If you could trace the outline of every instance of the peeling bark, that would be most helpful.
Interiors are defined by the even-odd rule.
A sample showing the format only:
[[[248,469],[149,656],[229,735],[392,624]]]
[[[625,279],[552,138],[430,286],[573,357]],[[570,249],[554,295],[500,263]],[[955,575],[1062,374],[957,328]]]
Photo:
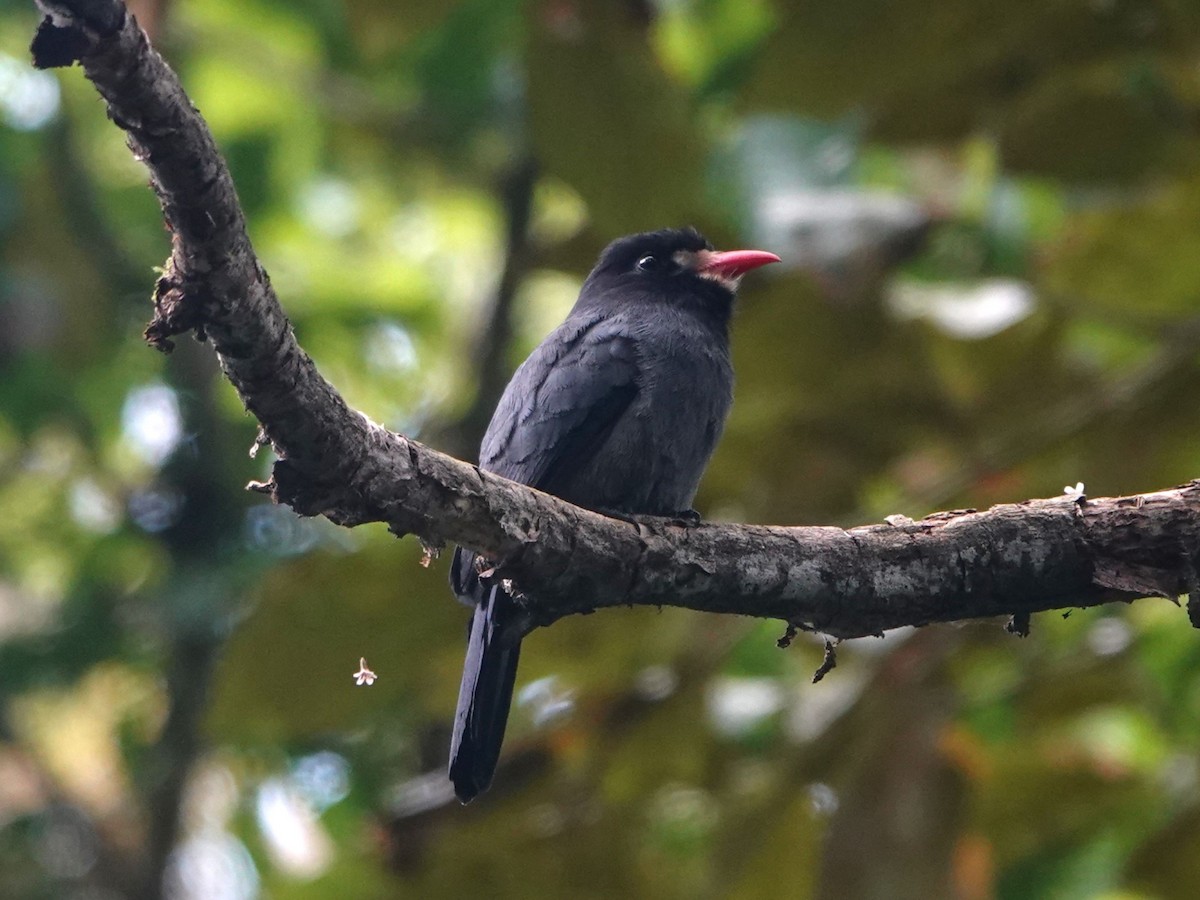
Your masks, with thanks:
[[[895,515],[885,524],[852,529],[704,524],[694,527],[664,520],[616,521],[492,475],[382,428],[348,406],[303,352],[251,246],[232,180],[205,124],[171,71],[121,4],[108,0],[41,0],[48,15],[34,42],[35,63],[44,67],[81,62],[136,156],[148,166],[172,236],[172,252],[154,292],[155,315],[145,334],[153,345],[169,351],[172,337],[191,332],[214,347],[225,373],[278,455],[270,482],[254,486],[305,515],[323,515],[344,526],[383,521],[398,535],[413,533],[431,547],[454,539],[496,561],[494,577],[510,579],[525,595],[532,622],[543,625],[565,615],[613,605],[650,604],[782,619],[792,626],[845,639],[909,625],[1009,614],[1023,628],[1030,613],[1154,595],[1173,598],[1196,589],[1200,555],[1200,482],[1137,497],[1091,500],[1073,494],[976,511],[945,511],[916,522]]]

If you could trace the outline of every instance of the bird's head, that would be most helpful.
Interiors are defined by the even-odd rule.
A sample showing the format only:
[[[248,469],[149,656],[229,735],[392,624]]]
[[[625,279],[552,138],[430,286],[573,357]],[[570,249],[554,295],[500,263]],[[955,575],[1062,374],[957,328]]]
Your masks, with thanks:
[[[637,298],[664,301],[698,302],[702,306],[727,313],[742,276],[750,270],[780,260],[776,254],[757,250],[717,251],[696,229],[684,228],[641,233],[617,239],[606,248],[586,281],[581,294],[581,302],[592,296],[601,302],[613,302],[613,296],[631,301]]]

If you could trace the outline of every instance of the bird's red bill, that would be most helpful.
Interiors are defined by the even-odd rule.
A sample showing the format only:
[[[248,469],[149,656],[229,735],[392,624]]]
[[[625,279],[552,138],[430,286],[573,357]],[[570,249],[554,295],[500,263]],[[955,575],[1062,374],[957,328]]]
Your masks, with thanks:
[[[735,250],[731,251],[702,251],[700,255],[702,260],[698,272],[715,275],[727,279],[737,279],[750,270],[772,263],[781,262],[780,257],[773,253],[757,250]]]

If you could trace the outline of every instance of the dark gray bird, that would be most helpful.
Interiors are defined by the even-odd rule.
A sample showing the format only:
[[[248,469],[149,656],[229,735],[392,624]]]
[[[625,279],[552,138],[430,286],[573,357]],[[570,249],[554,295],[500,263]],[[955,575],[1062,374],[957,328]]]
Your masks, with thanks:
[[[780,259],[762,250],[716,252],[698,231],[671,229],[623,237],[606,247],[566,320],[535,349],[509,382],[482,441],[479,467],[596,511],[665,516],[688,514],[701,476],[721,434],[732,399],[733,375],[729,355],[728,330],[736,288],[744,272]],[[450,583],[461,601],[475,606],[454,726],[448,771],[458,797],[465,804],[489,786],[496,766],[511,703],[523,630],[518,602],[499,585],[479,576],[475,554],[459,547],[454,556]]]

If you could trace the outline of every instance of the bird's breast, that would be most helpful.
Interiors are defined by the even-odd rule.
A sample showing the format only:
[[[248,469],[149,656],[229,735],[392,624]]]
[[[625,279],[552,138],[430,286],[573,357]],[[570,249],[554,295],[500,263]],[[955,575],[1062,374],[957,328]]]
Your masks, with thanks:
[[[725,340],[673,322],[670,327],[654,329],[653,333],[638,335],[638,390],[632,405],[616,424],[588,465],[572,481],[577,503],[598,508],[635,513],[667,515],[690,509],[702,475],[720,436],[731,404],[733,377]]]

